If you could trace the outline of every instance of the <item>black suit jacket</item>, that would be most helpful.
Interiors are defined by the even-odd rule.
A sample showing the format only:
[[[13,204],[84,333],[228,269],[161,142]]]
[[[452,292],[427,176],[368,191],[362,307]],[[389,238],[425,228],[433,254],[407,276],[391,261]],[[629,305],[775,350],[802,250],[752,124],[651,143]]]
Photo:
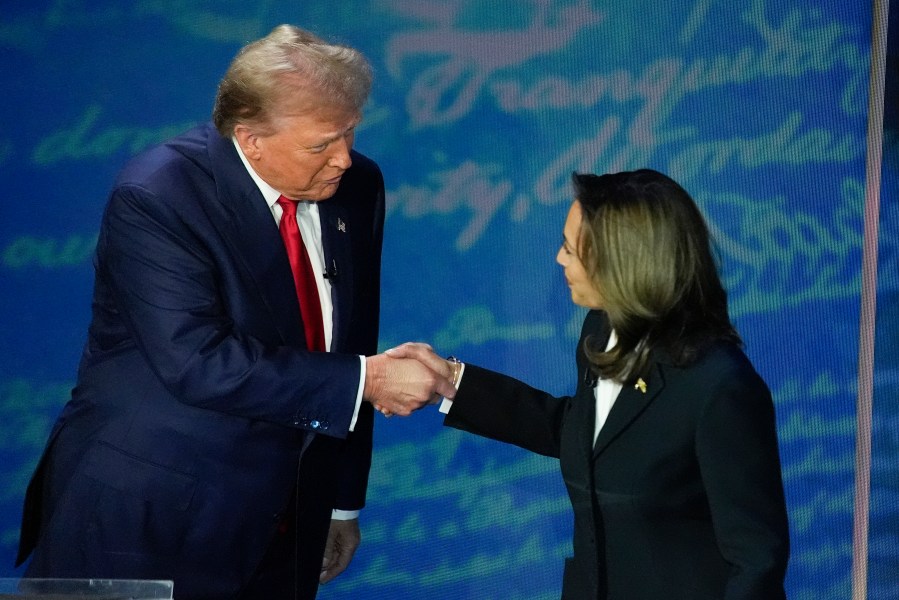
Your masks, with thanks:
[[[785,597],[783,583],[788,556],[788,529],[772,403],[769,390],[738,346],[716,342],[691,367],[679,368],[658,353],[643,392],[631,382],[622,389],[594,445],[593,441],[595,417],[594,380],[582,349],[585,338],[592,335],[603,348],[610,332],[604,312],[594,311],[587,315],[577,353],[578,385],[574,396],[557,398],[500,374],[468,364],[445,424],[560,459],[561,470],[574,510],[574,556],[565,564],[563,599],[570,600],[622,599],[627,600],[775,600]]]
[[[211,125],[204,125],[136,157],[119,175],[103,217],[95,260],[96,274],[92,318],[75,388],[54,429],[26,495],[19,562],[35,551],[27,576],[174,579],[178,598],[233,598],[252,576],[289,505],[296,500],[303,579],[314,594],[332,508],[355,509],[363,507],[370,463],[373,411],[363,402],[354,433],[348,433],[360,379],[360,356],[377,352],[384,189],[379,168],[356,151],[335,196],[319,204],[326,264],[337,267],[337,278],[331,278],[334,310],[332,353],[307,352],[295,288],[284,246],[269,208],[229,139],[222,138]]]

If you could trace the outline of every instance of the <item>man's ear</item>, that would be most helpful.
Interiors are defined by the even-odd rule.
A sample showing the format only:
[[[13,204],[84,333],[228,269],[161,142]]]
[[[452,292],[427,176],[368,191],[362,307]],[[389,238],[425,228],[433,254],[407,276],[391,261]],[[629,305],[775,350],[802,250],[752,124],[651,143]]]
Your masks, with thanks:
[[[259,137],[254,131],[244,124],[237,124],[234,129],[234,135],[244,155],[250,160],[258,160],[261,154],[261,150],[259,146]]]

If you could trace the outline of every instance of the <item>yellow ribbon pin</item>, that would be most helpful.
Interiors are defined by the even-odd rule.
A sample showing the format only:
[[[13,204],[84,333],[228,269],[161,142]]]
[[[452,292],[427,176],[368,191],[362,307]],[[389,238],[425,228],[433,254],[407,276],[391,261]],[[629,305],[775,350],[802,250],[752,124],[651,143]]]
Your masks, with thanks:
[[[647,389],[647,385],[645,381],[641,378],[638,378],[638,379],[634,386],[634,389],[639,389],[641,393],[645,394]]]

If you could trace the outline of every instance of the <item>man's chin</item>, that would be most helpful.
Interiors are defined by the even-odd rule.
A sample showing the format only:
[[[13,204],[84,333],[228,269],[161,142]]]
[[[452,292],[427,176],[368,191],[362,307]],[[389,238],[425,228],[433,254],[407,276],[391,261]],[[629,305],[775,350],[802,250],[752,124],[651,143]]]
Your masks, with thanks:
[[[314,190],[307,191],[299,196],[302,200],[315,202],[322,201],[332,198],[336,193],[339,187],[340,181],[335,182],[330,182],[320,185]]]

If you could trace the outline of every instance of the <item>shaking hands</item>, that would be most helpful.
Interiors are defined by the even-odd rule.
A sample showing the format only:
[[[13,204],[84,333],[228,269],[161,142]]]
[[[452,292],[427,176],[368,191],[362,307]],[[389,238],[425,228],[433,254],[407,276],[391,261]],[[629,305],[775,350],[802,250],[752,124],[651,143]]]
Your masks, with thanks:
[[[394,414],[406,416],[426,405],[438,402],[441,397],[452,399],[456,392],[453,382],[453,365],[437,355],[428,344],[410,342],[366,359],[366,372],[363,399],[371,403],[376,409],[386,416]]]

